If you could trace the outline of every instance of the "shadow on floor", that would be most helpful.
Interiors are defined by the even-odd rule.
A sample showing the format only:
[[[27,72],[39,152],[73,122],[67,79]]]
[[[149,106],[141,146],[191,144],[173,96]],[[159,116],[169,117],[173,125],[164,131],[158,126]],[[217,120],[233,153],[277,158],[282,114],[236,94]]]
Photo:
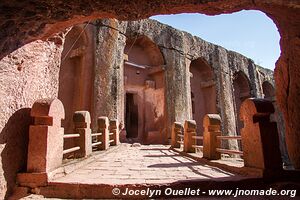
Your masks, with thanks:
[[[204,166],[204,165],[192,159],[181,155],[177,153],[174,156],[174,151],[171,150],[166,148],[167,149],[159,148],[160,149],[154,148],[154,150],[156,150],[160,151],[160,152],[165,155],[146,155],[143,157],[157,157],[155,158],[162,157],[167,157],[171,158],[176,162],[174,163],[164,163],[154,164],[147,167],[152,168],[176,168],[185,167],[189,168],[192,172],[198,175],[203,176],[207,178],[216,178],[213,176],[211,176],[201,172],[203,170],[195,167],[200,166]],[[234,174],[229,172],[227,172],[216,167],[209,166],[205,166],[205,167],[210,168],[211,171],[217,173],[221,173],[227,176],[233,177],[237,175]],[[183,160],[179,159],[180,157],[186,159],[184,160],[189,160],[189,162],[181,161]],[[148,150],[153,150],[153,148],[152,148]],[[147,150],[145,149],[140,149],[143,150]]]

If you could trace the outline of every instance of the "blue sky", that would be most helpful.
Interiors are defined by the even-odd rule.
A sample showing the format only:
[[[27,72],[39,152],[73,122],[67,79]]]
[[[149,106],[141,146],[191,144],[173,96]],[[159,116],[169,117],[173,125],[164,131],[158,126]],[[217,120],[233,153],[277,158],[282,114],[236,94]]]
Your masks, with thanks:
[[[187,14],[165,15],[161,15],[150,17],[175,28],[186,31],[205,40],[222,46],[226,48],[240,53],[254,60],[255,63],[270,69],[274,69],[277,60],[280,54],[280,49],[279,42],[280,36],[275,25],[272,20],[263,13],[259,11],[241,11],[236,13],[213,16],[209,16],[201,14]]]

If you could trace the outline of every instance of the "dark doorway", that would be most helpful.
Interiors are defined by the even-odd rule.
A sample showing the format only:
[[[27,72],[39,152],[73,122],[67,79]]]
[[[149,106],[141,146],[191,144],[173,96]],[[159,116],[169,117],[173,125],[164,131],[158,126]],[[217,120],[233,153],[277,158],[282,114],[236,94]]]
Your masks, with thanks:
[[[136,94],[128,93],[126,93],[126,137],[129,138],[137,138],[138,136],[138,108],[136,100]]]
[[[159,47],[149,38],[145,36],[140,36],[137,38],[127,38],[124,53],[128,56],[124,62],[124,88],[125,94],[128,93],[127,99],[128,103],[124,107],[128,109],[125,112],[125,118],[127,137],[138,137],[133,141],[145,144],[159,144],[166,143],[168,139],[168,134],[166,124],[165,86],[164,63],[165,65],[164,58]],[[124,142],[127,142],[124,134],[123,136]],[[133,97],[128,96],[133,94]]]

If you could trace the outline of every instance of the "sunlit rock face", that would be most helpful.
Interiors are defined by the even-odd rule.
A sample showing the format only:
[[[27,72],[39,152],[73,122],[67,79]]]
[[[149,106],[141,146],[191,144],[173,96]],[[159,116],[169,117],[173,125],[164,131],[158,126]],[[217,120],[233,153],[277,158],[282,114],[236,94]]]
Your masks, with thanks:
[[[297,147],[300,140],[300,135],[298,131],[300,127],[300,118],[299,114],[300,108],[299,102],[300,96],[296,89],[299,87],[299,79],[300,73],[297,66],[300,58],[299,53],[299,39],[300,31],[299,2],[292,0],[285,1],[279,0],[265,0],[257,1],[249,0],[237,1],[233,0],[225,1],[217,0],[195,1],[187,0],[176,2],[169,0],[159,0],[153,1],[143,0],[126,2],[126,3],[115,1],[90,1],[84,0],[79,2],[65,1],[18,1],[14,0],[12,1],[2,1],[0,4],[1,11],[0,16],[0,39],[1,58],[31,41],[39,39],[45,39],[57,32],[62,31],[67,27],[97,18],[104,18],[113,17],[124,20],[129,20],[145,18],[157,14],[168,14],[188,12],[197,12],[205,14],[213,15],[225,13],[230,13],[244,9],[252,9],[259,10],[267,14],[274,22],[277,26],[281,36],[281,55],[277,63],[275,77],[277,88],[276,96],[278,101],[279,106],[284,115],[287,132],[287,140],[290,156],[294,164],[300,167],[300,151]]]
[[[2,168],[4,174],[1,179],[2,194],[10,193],[14,185],[16,173],[26,168],[26,161],[28,129],[31,119],[29,115],[29,110],[35,100],[42,98],[50,98],[57,97],[62,101],[66,114],[63,123],[66,133],[72,132],[72,116],[75,110],[86,110],[91,112],[94,131],[96,127],[95,119],[99,116],[107,116],[111,119],[115,118],[120,121],[120,128],[125,127],[121,137],[124,142],[130,137],[138,142],[146,144],[168,143],[170,137],[172,122],[177,121],[182,122],[187,119],[195,119],[197,123],[197,133],[202,136],[203,128],[202,119],[206,113],[219,113],[222,117],[222,130],[225,135],[234,135],[240,133],[239,116],[238,111],[242,101],[248,97],[262,97],[263,93],[261,85],[265,80],[273,87],[272,72],[257,66],[249,59],[239,54],[207,42],[190,34],[152,20],[125,22],[114,20],[98,20],[70,28],[44,41],[37,41],[27,44],[3,58],[0,63],[3,76],[1,76],[1,117],[2,130],[1,134]],[[236,141],[224,145],[234,149],[238,148]]]
[[[180,31],[153,20],[145,20],[126,22],[119,22],[115,20],[101,20],[96,22],[97,29],[96,34],[96,57],[95,70],[100,75],[95,77],[94,92],[99,98],[95,100],[94,111],[110,117],[118,117],[122,123],[128,126],[129,114],[137,123],[129,127],[129,132],[134,132],[131,137],[137,137],[146,143],[150,140],[155,141],[155,136],[160,134],[161,138],[156,138],[156,141],[166,142],[170,136],[170,129],[174,121],[182,122],[187,119],[195,119],[197,123],[197,132],[201,135],[203,131],[203,125],[202,121],[205,114],[210,113],[219,113],[222,117],[222,129],[224,134],[231,135],[238,135],[242,127],[239,117],[239,109],[245,98],[254,97],[264,98],[264,92],[262,86],[264,82],[269,83],[274,98],[274,89],[273,72],[255,65],[252,60],[240,54],[225,49],[205,41],[186,32]],[[239,146],[235,141],[225,145],[235,149]],[[125,112],[129,109],[135,110],[132,115]],[[124,54],[127,59],[123,60]],[[121,100],[125,98],[125,103]]]
[[[56,97],[58,93],[59,71],[63,41],[61,39],[47,40],[52,35],[72,25],[98,18],[114,17],[126,20],[143,18],[157,14],[166,14],[188,12],[197,12],[211,15],[234,12],[244,9],[254,9],[263,11],[272,19],[277,26],[281,36],[281,55],[277,63],[275,72],[276,88],[276,96],[279,107],[284,116],[286,128],[286,138],[290,157],[295,167],[300,168],[300,150],[299,146],[300,136],[300,117],[299,113],[300,109],[298,88],[300,87],[300,71],[298,65],[300,61],[300,38],[300,6],[299,2],[293,1],[268,0],[256,1],[248,0],[240,1],[230,0],[232,1],[211,0],[195,2],[188,0],[176,2],[170,0],[164,1],[160,0],[154,1],[139,0],[124,3],[116,1],[82,1],[78,2],[62,1],[1,1],[0,6],[0,39],[1,59],[0,63],[1,81],[1,124],[0,143],[1,161],[0,178],[1,198],[5,195],[7,187],[12,188],[15,172],[20,170],[26,161],[24,151],[27,136],[17,136],[19,131],[11,131],[10,124],[15,124],[13,120],[8,120],[17,113],[16,119],[25,118],[23,130],[23,121],[19,126],[21,135],[30,122],[26,121],[28,116],[28,111],[24,110],[24,113],[19,114],[19,110],[29,108],[37,98]],[[231,61],[227,51],[219,47],[213,50],[215,57],[222,66]],[[221,88],[231,83],[229,77],[225,77],[219,81],[222,82]],[[183,62],[182,58],[173,55],[172,65]],[[19,150],[11,146],[20,146],[19,156],[11,156]],[[182,71],[176,70],[175,75],[185,73]],[[235,108],[226,105],[228,111]],[[180,79],[175,79],[176,84],[180,82]],[[22,138],[19,145],[17,139]],[[20,159],[11,161],[10,158]],[[230,130],[236,130],[232,126]],[[15,166],[11,168],[9,163]],[[187,94],[184,98],[189,99]],[[180,113],[177,117],[181,118]],[[40,39],[44,41],[35,41]],[[37,42],[27,44],[33,41]]]
[[[58,75],[60,67],[60,62],[62,47],[61,43],[56,43],[49,40],[47,41],[37,41],[27,44],[5,57],[0,62],[0,69],[1,73],[0,80],[0,111],[0,153],[1,157],[0,168],[0,199],[4,198],[6,191],[8,195],[11,193],[16,181],[16,173],[22,171],[26,170],[28,137],[29,127],[32,122],[30,115],[30,109],[35,101],[42,98],[53,98],[57,97],[58,87]]]

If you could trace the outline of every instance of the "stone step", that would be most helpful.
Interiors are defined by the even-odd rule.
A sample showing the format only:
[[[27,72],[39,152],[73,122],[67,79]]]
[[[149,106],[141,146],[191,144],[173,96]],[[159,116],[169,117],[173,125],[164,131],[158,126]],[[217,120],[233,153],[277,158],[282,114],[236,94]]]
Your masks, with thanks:
[[[176,192],[182,189],[183,193],[182,196],[196,196],[191,194],[191,189],[196,191],[199,189],[199,196],[208,196],[208,189],[229,189],[236,190],[236,188],[243,189],[265,189],[269,187],[263,183],[262,179],[256,178],[234,177],[228,178],[222,178],[218,179],[202,180],[194,179],[162,184],[161,183],[151,184],[115,184],[117,185],[109,184],[92,184],[70,183],[51,182],[48,186],[35,189],[35,191],[39,194],[49,198],[83,199],[111,199],[115,198],[119,199],[128,198],[132,199],[135,198],[178,197],[178,195],[168,195],[172,187],[172,191]],[[130,195],[126,191],[136,191],[139,193],[136,195]],[[120,192],[121,193],[115,196],[114,192],[116,193]],[[155,194],[151,196],[151,191]],[[141,195],[143,191],[146,195]]]

